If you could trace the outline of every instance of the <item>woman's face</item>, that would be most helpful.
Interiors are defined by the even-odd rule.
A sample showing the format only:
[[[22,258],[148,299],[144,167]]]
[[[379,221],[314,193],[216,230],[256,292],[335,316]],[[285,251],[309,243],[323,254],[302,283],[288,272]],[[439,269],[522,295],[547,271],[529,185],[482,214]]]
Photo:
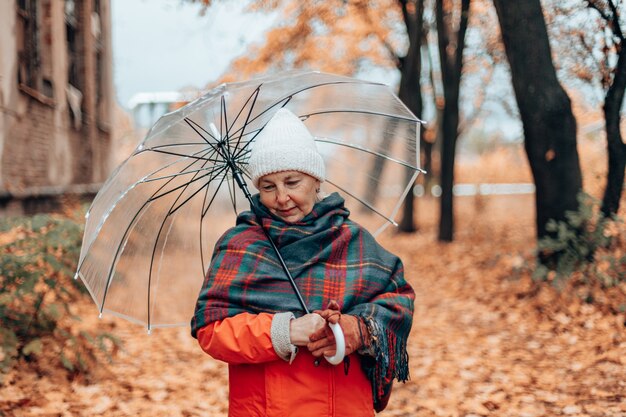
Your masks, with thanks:
[[[306,174],[296,171],[285,171],[266,175],[260,178],[259,182],[260,200],[262,204],[270,210],[270,212],[287,222],[292,223],[299,221],[311,212],[316,201],[317,194],[317,190],[320,184],[319,180]]]

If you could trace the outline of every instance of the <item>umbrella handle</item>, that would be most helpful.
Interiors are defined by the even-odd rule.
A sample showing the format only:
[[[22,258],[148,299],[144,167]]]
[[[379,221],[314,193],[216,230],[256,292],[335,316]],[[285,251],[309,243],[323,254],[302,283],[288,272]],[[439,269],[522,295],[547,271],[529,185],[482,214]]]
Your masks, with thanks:
[[[335,355],[331,357],[325,356],[325,358],[329,363],[333,365],[337,365],[343,361],[345,354],[345,340],[343,332],[340,325],[337,323],[328,323],[328,324],[334,335],[336,343],[336,351]]]

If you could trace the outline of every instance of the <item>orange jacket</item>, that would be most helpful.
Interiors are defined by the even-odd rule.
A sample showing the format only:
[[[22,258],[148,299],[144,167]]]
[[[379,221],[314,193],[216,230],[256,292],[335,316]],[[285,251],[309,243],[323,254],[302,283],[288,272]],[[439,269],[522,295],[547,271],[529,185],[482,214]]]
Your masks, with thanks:
[[[357,417],[374,415],[371,384],[361,368],[359,354],[350,355],[350,364],[346,372],[343,364],[333,366],[322,359],[318,366],[314,366],[314,358],[304,346],[300,348],[294,361],[290,364],[275,353],[271,342],[270,331],[273,315],[268,313],[255,314],[243,313],[212,323],[197,331],[198,341],[203,350],[213,357],[229,363],[229,417],[325,417]]]

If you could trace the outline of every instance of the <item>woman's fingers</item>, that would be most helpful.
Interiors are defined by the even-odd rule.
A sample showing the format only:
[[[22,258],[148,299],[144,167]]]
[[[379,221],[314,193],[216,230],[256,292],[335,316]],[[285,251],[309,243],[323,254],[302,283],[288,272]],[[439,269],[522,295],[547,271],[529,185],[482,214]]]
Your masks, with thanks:
[[[341,315],[340,311],[329,309],[321,311],[320,310],[317,314],[326,321],[333,323],[339,322],[338,321]]]
[[[338,323],[341,317],[341,313],[340,313],[337,311],[336,311],[331,314],[327,315],[329,316],[325,318],[328,323],[330,323],[334,324]]]
[[[336,349],[333,345],[333,347],[329,347],[320,349],[316,351],[311,352],[311,353],[314,357],[318,358],[322,356],[326,356],[331,357],[335,355],[336,353]]]
[[[332,330],[325,324],[328,323],[337,324],[342,315],[339,311],[339,305],[335,300],[331,300],[325,310],[315,310],[313,314],[318,315],[323,321],[323,327],[312,333],[309,337],[310,342],[307,346],[310,351],[316,353],[316,356],[320,356],[324,354],[328,355],[329,349],[335,350],[335,339]]]
[[[310,314],[313,326],[312,331],[316,332],[323,329],[326,325],[326,321],[323,317],[316,313],[312,313]]]
[[[334,355],[336,348],[335,339],[331,336],[332,337],[327,337],[314,342],[307,343],[307,348],[315,357],[319,357],[323,355],[330,356]]]
[[[307,348],[310,350],[316,350],[325,346],[335,346],[335,339],[333,334],[332,333],[321,339],[314,341],[312,341],[307,344]]]
[[[298,346],[306,345],[310,340],[311,335],[319,332],[323,332],[326,327],[326,321],[319,314],[311,313],[298,318],[291,321],[290,326],[290,335],[291,343]]]
[[[332,337],[334,340],[334,336],[332,330],[326,324],[326,322],[324,322],[324,326],[320,329],[310,335],[309,340],[311,342],[317,341],[322,339],[325,338]]]

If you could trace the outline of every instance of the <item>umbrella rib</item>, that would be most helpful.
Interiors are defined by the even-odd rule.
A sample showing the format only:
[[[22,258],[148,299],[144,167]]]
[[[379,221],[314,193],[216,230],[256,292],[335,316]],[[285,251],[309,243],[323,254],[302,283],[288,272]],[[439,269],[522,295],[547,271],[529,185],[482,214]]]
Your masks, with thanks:
[[[208,168],[202,168],[195,170],[188,171],[184,171],[174,174],[158,177],[147,179],[140,182],[144,183],[151,182],[165,179],[177,177],[194,173],[211,170],[215,169],[215,167],[210,167]]]
[[[200,192],[206,185],[197,190],[190,196],[187,198],[174,209],[174,205],[178,199],[176,200],[172,206],[168,215],[172,214],[184,205],[192,198]],[[222,172],[228,168],[227,166],[223,166],[218,170],[216,171]],[[202,176],[197,179],[194,179],[193,181],[201,179],[205,177],[206,176]],[[208,179],[207,183],[213,180],[215,177]],[[191,184],[191,182],[190,182],[185,185],[187,185]],[[181,194],[182,196],[182,191]]]
[[[229,164],[234,161],[233,157],[231,153],[230,146],[228,123],[225,99],[223,94],[221,97],[220,120],[220,136],[221,134],[220,143],[220,148],[225,150],[227,160]],[[222,127],[226,131],[226,135],[224,138]]]
[[[239,158],[241,155],[243,153],[265,126],[262,128],[252,131],[247,134],[253,134],[253,137],[240,148],[239,152],[236,153],[235,158]],[[281,104],[282,100],[285,100],[285,103],[282,104],[281,108],[284,108],[288,102],[292,99],[292,95],[285,98],[269,107],[269,108],[263,111],[251,121],[254,121],[270,109],[277,105]],[[235,134],[240,131],[241,131],[240,137],[244,136],[244,130],[246,125],[236,130]]]
[[[254,100],[247,117],[246,122],[244,122],[244,127],[247,125],[251,111],[255,104],[260,90],[260,84],[253,92],[246,100],[242,106],[241,107],[238,113],[231,124],[231,128],[235,124],[239,117],[242,113],[244,109],[249,102],[254,96]],[[230,128],[227,129],[227,134],[230,138]]]
[[[219,141],[219,139],[215,138],[211,133],[205,130],[197,123],[188,117],[185,117],[183,120],[203,139],[206,143],[207,144],[217,150],[214,146],[214,145],[210,143],[210,141],[201,134],[193,125],[194,125],[201,129],[213,139],[216,141]]]
[[[328,139],[316,138],[315,141],[318,142],[327,143],[347,147],[353,149],[359,150],[373,155],[384,158],[390,161],[394,162],[422,173],[427,172],[422,169],[400,160],[378,152],[367,149],[358,145],[344,143]]]
[[[225,180],[227,176],[223,176],[216,188],[216,189],[211,199],[206,207],[203,207],[203,211],[202,216],[203,218],[207,213],[217,195],[218,192],[221,186]],[[206,198],[205,201],[206,203]]]
[[[148,298],[147,307],[148,331],[151,331],[151,320],[150,301],[152,274],[156,250],[159,242],[161,233],[166,222],[173,214],[187,202],[201,191],[204,187],[204,186],[200,188],[176,207],[174,210],[174,207],[181,198],[186,189],[190,184],[211,174],[209,173],[196,178],[192,178],[192,180],[186,183],[180,193],[173,202],[162,222],[154,242],[153,251],[150,263],[148,278]],[[181,187],[177,187],[173,190],[169,191],[161,196],[165,195]],[[155,201],[152,198],[148,201]],[[225,166],[220,168],[225,170]],[[196,172],[194,176],[199,175]],[[203,163],[206,164],[208,160]],[[215,169],[218,171],[221,169]]]
[[[103,312],[106,299],[110,285],[111,280],[113,275],[113,271],[117,263],[118,257],[123,246],[123,242],[125,241],[128,234],[135,221],[139,215],[147,205],[153,201],[153,197],[174,179],[169,179],[166,183],[162,185],[153,193],[152,197],[145,202],[139,209],[135,214],[126,229],[119,244],[118,245],[112,262],[109,271],[100,309],[100,315]],[[194,161],[184,169],[188,168],[196,162]],[[77,269],[80,270],[80,267]]]
[[[178,156],[182,158],[189,158],[197,160],[210,161],[212,162],[219,161],[219,159],[214,159],[202,157],[198,157],[194,155],[184,154],[173,152],[165,151],[158,149],[152,149],[153,152],[160,153],[174,156]]]
[[[253,135],[251,139],[244,143],[242,147],[237,149],[237,151],[235,155],[235,159],[240,158],[244,152],[249,152],[249,150],[248,146],[251,144],[262,129],[256,129],[244,134],[242,131],[241,137],[245,136],[246,135]]]
[[[172,179],[177,177],[191,173],[196,173],[204,171],[209,171],[206,175],[210,175],[221,167],[216,164],[222,161],[218,159],[206,158],[199,158],[191,163],[175,174],[154,178],[142,181],[145,183],[154,181],[162,179],[171,178],[164,186],[170,183]],[[202,167],[196,170],[188,171],[186,170],[200,160],[204,160],[203,167],[208,162],[213,162],[217,165],[207,168]],[[216,150],[205,149],[196,153],[201,154],[203,151],[205,157],[207,154],[214,155]],[[159,196],[155,197],[155,193],[151,198],[155,199],[167,194],[172,191],[174,191],[181,187],[179,186]],[[164,187],[161,187],[157,192],[161,190]],[[196,181],[192,179],[190,183]],[[203,178],[205,175],[199,178]]]
[[[332,85],[347,84],[363,84],[388,87],[384,84],[357,80],[358,81],[338,81],[321,83],[303,88],[292,93],[288,96],[281,98],[275,103],[268,107],[250,121],[254,121],[276,106],[287,100],[282,106],[283,107],[296,95],[308,90]],[[375,114],[391,117],[395,117],[400,119],[414,122],[417,121],[422,122],[418,119],[412,119],[401,116],[396,116],[382,113],[353,111],[356,113]],[[327,112],[320,112],[318,113],[312,113],[306,116],[307,118],[312,115],[325,113]],[[241,149],[245,149],[254,138]],[[236,134],[241,128],[232,133]],[[258,88],[260,89],[263,84],[260,84]],[[338,112],[336,111],[328,111],[328,113],[333,112]]]
[[[202,179],[213,174],[213,173],[217,171],[222,170],[228,166],[224,165],[222,166],[217,166],[213,167],[213,172],[208,172],[196,178],[192,178],[191,180],[187,182],[158,195],[154,194],[149,200],[152,201],[156,200],[184,187],[189,185],[192,183]]]
[[[178,172],[182,175],[188,172],[196,172],[194,171],[185,171],[198,161],[202,160],[217,163],[221,161],[219,158],[213,158],[217,151],[213,148],[209,149],[205,148],[197,152],[192,155],[184,154],[180,154],[182,160],[192,157],[196,160]],[[163,153],[167,154],[174,155],[173,153],[157,150],[154,151],[158,153]],[[180,161],[176,161],[171,164],[163,168],[164,169]],[[201,155],[203,156],[197,159],[196,155]],[[153,174],[159,171],[160,170],[156,170]],[[163,176],[161,178],[165,178],[168,176]],[[206,157],[208,154],[208,158]]]
[[[147,320],[148,332],[152,331],[151,330],[151,307],[150,309],[151,301],[151,290],[152,272],[154,264],[155,256],[157,248],[161,233],[170,214],[167,214],[161,224],[154,243],[152,255],[150,260],[150,264],[148,277],[147,296]]]
[[[235,212],[235,214],[237,214],[236,209],[236,200],[234,186],[235,188],[235,182],[234,177],[233,175],[232,182],[232,188],[230,182],[227,182],[228,186],[229,194],[231,202],[232,205]]]
[[[203,239],[202,234],[203,236],[203,223],[205,208],[206,200],[209,191],[209,187],[205,187],[205,195],[203,199],[203,204],[200,217],[199,238],[200,255],[201,265],[201,269],[204,277],[205,265],[204,258]]]
[[[185,120],[192,129],[201,137],[206,141],[208,145],[212,147],[222,158],[226,157],[221,153],[219,148],[215,147],[215,145],[210,143],[196,128],[196,127],[192,126],[192,122],[195,126],[201,130],[210,136],[210,137],[219,142],[220,141],[216,138],[209,132],[200,125],[194,121],[188,118],[185,118]]]
[[[143,210],[150,202],[148,199],[140,208],[135,214],[126,229],[119,244],[118,245],[108,274],[107,281],[104,292],[102,300],[102,304],[100,308],[100,314],[102,314],[108,293],[114,269],[117,264],[119,254],[121,250],[125,245],[121,244],[126,240],[126,237],[138,216]]]
[[[344,81],[337,81],[320,83],[297,90],[287,96],[281,98],[277,100],[275,104],[270,105],[251,120],[253,122],[276,106],[282,104],[282,108],[296,95],[308,90],[327,86],[331,85],[348,84],[363,84],[379,86],[383,86],[388,87],[384,84],[365,81],[355,80],[351,81],[348,80]],[[261,89],[263,82],[256,88]],[[241,128],[234,132],[236,134]]]
[[[369,111],[357,110],[329,110],[325,111],[310,113],[306,114],[298,117],[306,119],[312,116],[323,114],[338,113],[350,113],[374,115],[382,116],[410,122],[422,122],[418,119],[413,119],[402,116],[385,113]],[[355,147],[355,149],[360,149],[367,152],[383,157],[411,168],[416,170],[420,170],[422,172],[426,172],[418,168],[413,166],[409,164],[404,163],[401,161],[390,158],[376,152],[367,150],[364,148]],[[239,153],[237,153],[236,157],[240,157],[242,152],[246,149],[249,144],[254,140],[255,136],[242,147]],[[332,142],[328,141],[328,143],[341,144],[337,142]],[[324,141],[322,140],[316,139],[316,141]],[[261,129],[256,132],[258,133]]]
[[[241,129],[241,133],[238,138],[236,144],[234,148],[235,157],[239,156],[239,152],[237,152],[242,139],[244,135],[245,128],[249,125],[251,115],[257,101],[258,96],[260,91],[260,85],[249,98],[241,109],[234,121],[231,127],[234,126],[235,121],[237,120],[245,107],[250,100],[250,98],[254,96],[253,100],[247,113],[246,119]],[[230,135],[230,132],[227,133]]]
[[[203,221],[218,193],[221,186],[226,178],[226,176],[224,175],[217,186],[208,204],[206,204],[207,197],[209,193],[209,189],[207,186],[205,189],[205,199],[204,197],[200,223],[200,251],[202,270],[203,276],[206,270],[205,266],[202,233],[202,229],[203,231],[202,225]]]
[[[144,152],[158,149],[172,147],[185,146],[189,146],[206,145],[206,142],[202,141],[204,142],[185,142],[170,144],[164,144],[151,147],[147,148],[144,148],[136,154]]]
[[[172,166],[181,161],[179,160],[167,164],[167,165],[157,169],[151,173],[144,177],[145,178]],[[104,223],[108,217],[108,215],[106,215],[98,226],[96,230],[96,234],[98,234],[102,228]],[[138,181],[130,186],[125,192],[128,192],[129,190],[142,183],[142,181]],[[80,271],[81,268],[87,257],[84,257],[78,266],[77,271]],[[163,184],[157,191],[156,189],[155,194],[165,187],[171,180]],[[95,237],[89,245],[87,252],[89,252],[95,240]],[[200,154],[203,152],[207,152],[205,148],[202,150],[195,153]],[[186,167],[183,170],[191,166],[196,162],[194,161]],[[180,155],[184,160],[185,155]],[[114,207],[109,210],[112,211]],[[102,311],[99,312],[102,313]]]
[[[268,107],[257,115],[251,121],[251,123],[273,108],[278,105],[283,105],[280,107],[285,107],[288,103],[293,97],[295,95],[307,90],[319,87],[336,84],[362,84],[381,85],[385,85],[380,83],[358,82],[334,82],[330,83],[325,83],[307,87],[297,91],[293,93],[288,96],[282,98],[275,103]],[[247,147],[255,138],[262,129],[263,128],[256,130],[255,136],[242,147],[240,152],[235,155],[235,159],[241,155],[241,151],[245,150]],[[241,131],[240,137],[244,135],[243,131],[249,123],[247,123],[242,127],[237,130],[238,131],[232,132],[235,134]],[[262,83],[258,88],[260,89]]]
[[[383,116],[405,121],[414,122],[421,122],[421,120],[414,118],[386,113],[372,111],[362,110],[327,110],[323,111],[315,112],[307,114],[300,117],[305,117],[305,119],[315,115],[335,113],[353,113],[362,114]]]
[[[395,226],[399,225],[392,219],[388,217],[382,213],[370,204],[348,191],[342,187],[331,181],[327,179],[325,181],[334,186],[340,190],[358,201],[364,205],[375,213],[382,217]]]

